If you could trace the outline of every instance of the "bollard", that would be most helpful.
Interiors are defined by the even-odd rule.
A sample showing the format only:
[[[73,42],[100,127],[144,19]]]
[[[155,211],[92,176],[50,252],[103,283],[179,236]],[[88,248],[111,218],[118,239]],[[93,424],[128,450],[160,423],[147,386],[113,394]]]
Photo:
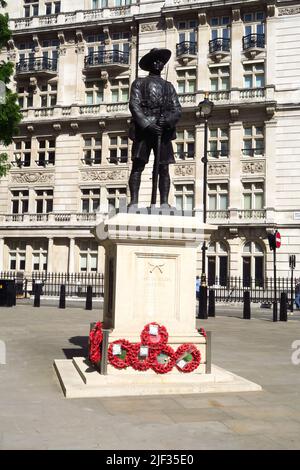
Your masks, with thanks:
[[[93,289],[91,285],[88,285],[87,287],[86,300],[86,304],[85,309],[88,310],[92,310],[92,301]]]
[[[60,288],[60,293],[59,304],[59,308],[64,309],[66,308],[66,290],[65,285],[61,285]]]
[[[215,317],[215,291],[211,289],[210,291],[209,289],[209,299],[208,312],[208,316],[211,317]]]
[[[205,286],[200,286],[199,297],[199,302],[198,319],[206,319],[208,318],[207,313],[207,287]]]
[[[37,283],[35,283],[34,288],[34,307],[40,307],[40,298],[41,292],[40,285]]]
[[[251,313],[250,296],[250,292],[248,291],[244,291],[243,296],[243,319],[251,319]]]
[[[286,292],[282,292],[280,298],[280,318],[279,316],[280,321],[287,321],[287,294]]]

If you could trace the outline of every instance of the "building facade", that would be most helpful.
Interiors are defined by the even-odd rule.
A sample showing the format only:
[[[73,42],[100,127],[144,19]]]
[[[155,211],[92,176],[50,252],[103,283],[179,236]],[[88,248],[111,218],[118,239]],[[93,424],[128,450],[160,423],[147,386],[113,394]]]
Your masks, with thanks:
[[[197,106],[208,92],[215,106],[209,122],[208,145],[208,222],[219,226],[210,242],[207,253],[208,273],[212,283],[218,276],[222,283],[227,276],[262,277],[272,275],[272,258],[267,239],[268,232],[278,228],[282,236],[282,247],[278,253],[278,271],[281,276],[289,276],[288,255],[300,253],[300,1],[170,0],[163,1],[125,0],[15,0],[6,7],[13,36],[2,56],[16,64],[12,86],[18,94],[23,116],[19,134],[8,151],[12,167],[7,177],[0,179],[0,270],[13,271],[83,272],[103,270],[103,249],[97,246],[90,231],[110,209],[117,208],[127,198],[130,167],[131,142],[128,138],[130,117],[128,102],[130,85],[137,76],[145,74],[138,67],[139,58],[153,47],[167,47],[173,52],[164,76],[176,86],[183,110],[174,145],[177,163],[171,166],[172,186],[169,201],[179,209],[195,211],[196,216],[202,216],[204,124]],[[151,189],[151,166],[143,174],[140,200],[141,206],[149,204]],[[296,273],[300,274],[300,255]]]

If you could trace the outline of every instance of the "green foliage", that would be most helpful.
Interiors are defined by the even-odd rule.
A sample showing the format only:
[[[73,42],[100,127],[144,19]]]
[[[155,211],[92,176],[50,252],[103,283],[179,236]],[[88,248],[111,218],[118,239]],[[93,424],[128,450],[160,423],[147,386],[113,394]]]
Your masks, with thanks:
[[[0,156],[0,177],[5,176],[8,171],[9,170],[11,166],[8,162],[8,155],[5,153],[1,153]]]
[[[6,45],[7,41],[11,38],[11,32],[8,25],[9,18],[7,14],[3,15],[4,14],[0,14],[0,48],[1,48]]]

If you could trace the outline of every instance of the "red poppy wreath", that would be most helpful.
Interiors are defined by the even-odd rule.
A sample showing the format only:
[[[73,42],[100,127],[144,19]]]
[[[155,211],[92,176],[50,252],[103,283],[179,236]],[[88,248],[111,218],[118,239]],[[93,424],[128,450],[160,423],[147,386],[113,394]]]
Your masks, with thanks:
[[[130,365],[130,352],[132,345],[130,342],[124,339],[120,339],[115,341],[109,345],[108,352],[108,357],[109,363],[113,366],[118,369],[124,369]]]
[[[133,344],[129,352],[130,360],[130,364],[134,370],[141,371],[145,371],[149,369],[151,365],[151,357],[152,353],[150,351],[147,346],[144,346],[140,343],[135,343],[137,344]]]
[[[197,369],[200,364],[201,356],[200,352],[194,344],[186,343],[179,346],[176,352],[175,356],[176,368],[181,372],[185,373],[189,373]]]
[[[149,346],[153,350],[158,350],[168,343],[168,334],[167,330],[164,326],[159,324],[155,322],[153,322],[146,325],[141,333],[141,344]]]
[[[156,373],[160,374],[164,374],[169,372],[173,369],[175,362],[175,353],[173,349],[169,346],[165,345],[159,350],[152,351],[151,356],[151,367]]]
[[[101,359],[101,345],[103,337],[102,328],[102,324],[101,322],[97,322],[94,327],[90,332],[89,337],[89,360],[93,363],[97,364]]]

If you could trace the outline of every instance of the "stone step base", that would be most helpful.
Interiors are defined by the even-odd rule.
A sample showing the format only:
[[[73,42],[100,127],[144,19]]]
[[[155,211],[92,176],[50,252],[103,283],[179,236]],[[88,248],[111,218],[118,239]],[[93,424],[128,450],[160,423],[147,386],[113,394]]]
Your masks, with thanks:
[[[183,394],[212,393],[237,392],[250,391],[258,391],[262,390],[261,386],[216,366],[212,366],[212,374],[197,373],[185,374],[160,374],[151,373],[135,372],[116,375],[101,375],[92,367],[87,363],[85,358],[75,358],[72,360],[54,360],[54,367],[62,388],[65,398],[103,397],[122,396],[141,396]]]

